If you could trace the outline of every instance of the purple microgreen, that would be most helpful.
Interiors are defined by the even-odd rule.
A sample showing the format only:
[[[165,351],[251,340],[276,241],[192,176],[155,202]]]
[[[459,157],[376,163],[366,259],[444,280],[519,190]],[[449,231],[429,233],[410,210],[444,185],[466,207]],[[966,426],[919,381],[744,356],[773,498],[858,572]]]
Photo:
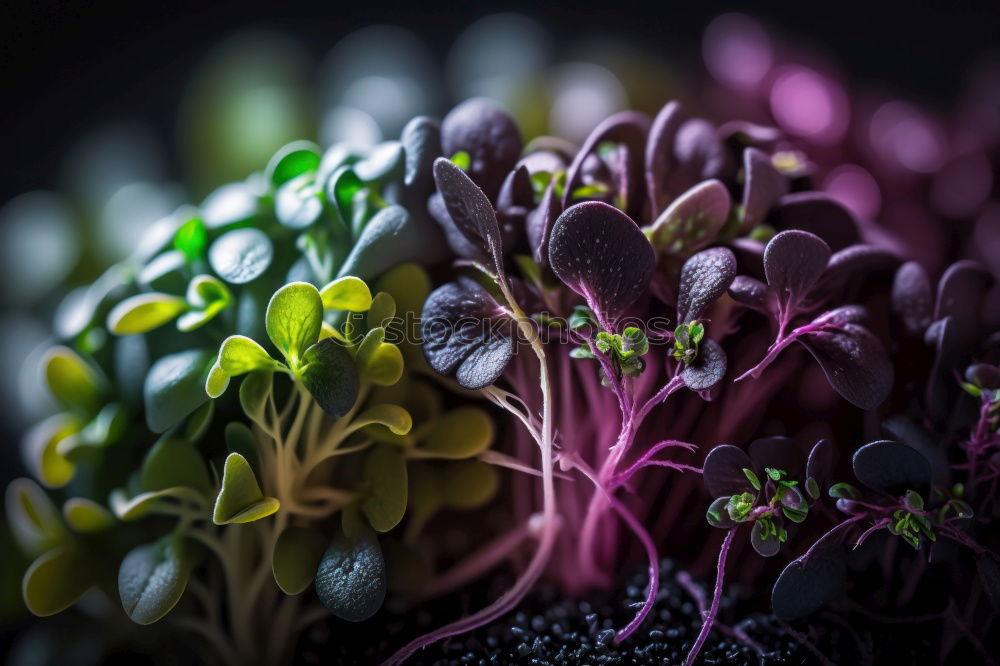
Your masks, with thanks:
[[[759,469],[765,466],[769,477],[774,481],[779,481],[787,476],[796,479],[800,477],[802,465],[801,455],[793,440],[786,437],[775,436],[762,438],[752,441],[748,448],[748,453],[756,468]]]
[[[450,218],[461,233],[487,257],[492,260],[492,273],[501,280],[505,280],[502,240],[496,214],[486,195],[462,170],[447,159],[439,158],[434,162],[434,178]]]
[[[765,273],[768,284],[777,294],[780,311],[780,322],[782,330],[796,313],[796,308],[803,301],[826,267],[831,255],[829,246],[819,237],[806,231],[792,230],[779,233],[768,243],[765,249],[763,259]]]
[[[616,208],[600,202],[586,202],[569,207],[554,223],[549,244],[549,263],[558,278],[586,300],[606,329],[609,319],[615,319],[647,290],[655,265],[655,258],[649,242],[631,219]]]
[[[743,152],[745,183],[742,199],[742,218],[741,229],[746,232],[763,223],[768,213],[778,200],[788,192],[788,181],[773,165],[769,155],[755,148],[749,148]]]
[[[678,129],[674,139],[673,151],[676,162],[674,171],[669,179],[670,193],[684,191],[696,183],[708,179],[717,178],[724,180],[731,167],[730,155],[717,133],[716,128],[706,120],[696,118],[685,121]]]
[[[701,249],[714,241],[728,219],[731,201],[728,191],[722,183],[717,180],[707,180],[693,187],[679,197],[644,230],[657,253],[668,253],[679,256],[687,256]]]
[[[842,542],[839,526],[816,541],[805,554],[794,560],[781,572],[772,589],[772,609],[779,618],[788,620],[803,617],[816,611],[842,593],[847,580],[846,550]]]
[[[548,246],[552,228],[561,211],[560,198],[556,193],[555,182],[549,182],[545,187],[539,205],[527,214],[525,224],[528,242],[532,250],[532,256],[540,266],[547,267],[549,259]]]
[[[645,175],[648,194],[654,216],[665,208],[672,195],[667,188],[668,179],[676,164],[673,151],[676,135],[684,119],[680,104],[676,101],[671,101],[660,110],[654,119],[645,146]]]
[[[818,293],[828,296],[852,282],[857,282],[868,278],[885,268],[895,266],[899,261],[895,254],[884,249],[873,245],[858,244],[849,246],[835,253],[830,257],[827,267],[814,288],[814,293]]]
[[[933,297],[931,291],[930,282],[926,272],[918,263],[910,261],[900,266],[895,275],[891,295],[893,312],[902,322],[907,333],[915,336],[922,335],[932,320]]]
[[[928,431],[920,425],[904,415],[894,415],[884,421],[882,427],[894,439],[913,448],[931,463],[932,481],[935,486],[947,487],[951,485],[951,468],[946,451],[939,445]]]
[[[743,450],[731,445],[725,444],[714,447],[706,456],[703,466],[703,482],[710,495],[714,497],[724,496],[728,498],[733,495],[749,491],[752,487],[744,473],[743,469],[753,469],[753,464],[749,456]]]
[[[807,348],[820,365],[832,387],[844,398],[861,409],[872,410],[886,400],[893,384],[894,369],[881,343],[866,327],[853,323],[844,323],[837,327],[811,331],[798,339]]]
[[[454,374],[459,384],[468,389],[475,390],[492,384],[501,374],[514,353],[512,319],[483,287],[471,279],[461,278],[458,282],[448,283],[431,293],[424,306],[421,327],[424,353],[431,367],[441,374]]]
[[[513,118],[493,101],[482,97],[467,100],[455,107],[446,115],[441,124],[441,145],[444,156],[463,152],[469,155],[468,175],[485,193],[492,200],[496,197],[505,177],[514,167],[521,153],[522,141],[520,132]]]
[[[796,229],[810,232],[821,238],[835,251],[843,249],[861,241],[857,222],[849,211],[840,203],[828,195],[813,191],[790,194],[782,198],[767,220],[778,229]]]
[[[953,317],[949,315],[930,324],[924,333],[924,341],[934,349],[934,358],[924,391],[924,403],[931,420],[940,421],[946,418],[951,409],[952,402],[956,389],[953,369],[957,366],[963,354],[963,347],[961,333]]]
[[[805,485],[807,492],[814,501],[822,494],[822,488],[828,483],[835,463],[835,454],[833,442],[828,439],[821,439],[814,444],[808,455],[806,466],[806,480]]]
[[[768,288],[766,284],[754,278],[743,275],[737,275],[731,283],[728,289],[728,293],[733,300],[752,309],[760,311],[766,311],[767,307]]]
[[[855,475],[861,483],[876,491],[898,496],[910,489],[925,491],[931,486],[931,468],[928,460],[913,448],[894,441],[882,440],[864,445],[856,451],[852,459],[852,464]]]
[[[777,554],[784,539],[780,537],[784,534],[783,528],[778,527],[773,519],[769,517],[763,516],[755,520],[751,532],[751,544],[755,551],[763,557],[770,557]]]
[[[963,347],[970,345],[976,340],[982,314],[982,301],[987,291],[992,285],[994,280],[989,272],[976,262],[967,259],[953,263],[939,280],[934,315],[934,319],[939,320],[947,316],[952,317],[959,338]]]
[[[736,148],[752,147],[770,150],[783,136],[782,131],[776,127],[757,124],[741,120],[724,122],[718,129],[718,134],[725,143]]]
[[[686,365],[681,374],[685,385],[691,390],[698,392],[708,391],[714,388],[723,380],[727,367],[727,358],[725,352],[719,344],[710,338],[705,338],[701,344],[696,357]]]
[[[706,519],[710,526],[718,528],[727,529],[732,527],[737,523],[729,517],[728,507],[730,497],[723,496],[715,499],[710,505],[706,513]]]
[[[728,289],[736,274],[736,258],[728,248],[717,247],[702,251],[689,258],[684,264],[681,270],[677,307],[678,315],[678,323],[687,323],[699,318],[712,303]]]

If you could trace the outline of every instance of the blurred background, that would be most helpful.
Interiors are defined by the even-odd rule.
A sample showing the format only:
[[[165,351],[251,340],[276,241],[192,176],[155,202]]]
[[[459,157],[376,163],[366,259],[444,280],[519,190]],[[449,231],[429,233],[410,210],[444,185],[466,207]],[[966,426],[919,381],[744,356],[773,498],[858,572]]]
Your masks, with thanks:
[[[407,119],[418,114],[442,115],[455,103],[473,95],[493,96],[514,114],[527,138],[548,132],[579,143],[601,118],[626,107],[654,113],[667,99],[680,98],[689,109],[716,120],[739,118],[779,127],[798,140],[816,162],[821,188],[841,198],[861,219],[876,220],[906,242],[908,229],[922,239],[949,224],[965,226],[964,241],[1000,275],[1000,207],[995,174],[1000,136],[1000,16],[996,2],[844,3],[766,2],[740,8],[714,2],[496,3],[260,3],[176,1],[162,6],[131,2],[76,3],[16,0],[0,7],[0,113],[4,164],[0,186],[0,391],[5,407],[0,423],[0,486],[23,472],[16,446],[20,431],[52,408],[37,379],[37,356],[44,347],[63,296],[133,251],[148,226],[186,202],[198,204],[215,188],[263,167],[275,149],[294,139],[355,143],[362,147],[396,137]],[[3,599],[18,598],[18,590],[2,590]],[[921,258],[934,271],[937,255]]]

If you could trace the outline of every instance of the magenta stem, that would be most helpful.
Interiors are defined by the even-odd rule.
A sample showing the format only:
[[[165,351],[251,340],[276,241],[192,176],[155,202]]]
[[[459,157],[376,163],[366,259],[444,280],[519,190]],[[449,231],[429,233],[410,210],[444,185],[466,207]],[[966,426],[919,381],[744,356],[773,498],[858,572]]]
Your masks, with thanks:
[[[646,552],[649,565],[649,583],[647,597],[641,608],[629,624],[618,632],[613,642],[616,646],[629,637],[642,623],[653,608],[659,588],[659,558],[657,550],[650,535],[639,520],[617,499],[612,497],[610,500],[612,505],[639,540]]]
[[[726,559],[737,528],[733,527],[727,532],[720,549],[717,567],[716,579],[711,606],[704,619],[701,629],[693,647],[689,653],[685,662],[685,666],[692,666],[707,639],[718,612],[722,592]]]

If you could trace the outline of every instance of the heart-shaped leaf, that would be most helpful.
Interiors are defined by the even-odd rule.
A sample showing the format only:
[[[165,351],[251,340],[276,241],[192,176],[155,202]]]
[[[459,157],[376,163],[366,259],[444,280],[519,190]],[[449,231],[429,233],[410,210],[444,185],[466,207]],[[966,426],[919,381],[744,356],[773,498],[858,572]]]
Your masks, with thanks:
[[[924,269],[918,263],[910,261],[900,266],[895,275],[892,288],[892,308],[894,313],[903,323],[906,331],[912,335],[922,335],[932,321],[933,299],[929,279]]]
[[[66,531],[52,502],[42,489],[31,479],[19,478],[14,480],[7,486],[4,505],[8,526],[19,548],[25,555],[33,557],[59,546],[66,537]]]
[[[301,526],[292,526],[285,529],[278,538],[275,544],[272,557],[272,573],[277,584],[286,594],[296,595],[306,590],[316,577],[317,569],[327,545],[327,541],[323,534],[312,528]]]
[[[697,357],[685,367],[681,374],[685,384],[691,391],[708,391],[718,385],[724,378],[727,367],[727,357],[720,345],[710,338],[706,338],[701,341]]]
[[[213,366],[215,358],[212,353],[206,350],[189,350],[168,355],[155,362],[150,369],[143,386],[146,422],[152,432],[161,433],[176,425],[208,400],[205,387],[209,372]]]
[[[374,405],[366,409],[352,421],[352,425],[359,428],[364,426],[379,425],[384,426],[396,435],[407,435],[414,424],[409,412],[399,405],[388,403]]]
[[[821,366],[831,386],[845,399],[862,409],[873,409],[884,402],[892,388],[894,377],[894,369],[881,343],[866,327],[853,323],[845,323],[834,329],[825,329],[812,332],[798,339],[806,347]]]
[[[706,309],[720,296],[726,292],[736,275],[736,258],[728,248],[718,247],[702,251],[689,258],[681,269],[677,308],[678,312],[678,323],[689,323],[700,318]]]
[[[273,255],[273,247],[269,238],[260,230],[253,228],[242,228],[227,232],[214,241],[209,250],[209,263],[217,275],[230,284],[244,284],[255,280],[270,266]]]
[[[91,412],[100,402],[103,390],[104,380],[98,372],[74,351],[64,346],[57,346],[49,350],[42,358],[41,364],[47,387],[59,403],[67,407],[78,407]]]
[[[272,370],[278,365],[270,356],[263,347],[253,340],[245,336],[235,335],[225,339],[221,346],[218,361],[219,366],[230,376],[239,376],[257,370]]]
[[[806,616],[818,610],[827,603],[841,595],[847,580],[846,550],[837,533],[828,533],[813,545],[805,554],[794,560],[781,572],[772,589],[772,609],[778,617],[788,620]]]
[[[238,453],[229,453],[225,462],[221,489],[217,497],[213,513],[213,522],[217,525],[245,523],[256,521],[275,513],[279,508],[279,501],[272,497],[265,497],[262,492],[250,465],[244,457]]]
[[[327,310],[337,310],[353,312],[367,312],[372,305],[372,295],[366,283],[359,278],[352,276],[344,276],[333,281],[324,286],[320,291],[323,308]]]
[[[359,391],[359,379],[354,360],[349,353],[339,342],[332,338],[326,338],[307,349],[302,359],[302,370],[301,380],[322,410],[335,419],[345,415],[354,405]]]
[[[265,316],[267,334],[273,343],[284,356],[293,370],[297,369],[303,353],[318,340],[323,320],[323,303],[319,291],[311,284],[303,282],[294,282],[281,287],[270,299]]]
[[[474,407],[459,407],[444,414],[420,443],[420,450],[435,457],[457,459],[469,458],[477,455],[488,448],[494,437],[493,423],[488,414],[482,410]]]
[[[648,240],[631,219],[619,210],[601,202],[585,202],[573,206],[562,213],[553,227],[549,247],[549,263],[559,279],[585,299],[590,307],[606,318],[615,318],[639,298],[648,287],[655,265],[655,256]]]
[[[73,605],[94,583],[92,572],[93,568],[76,550],[66,547],[58,547],[43,554],[30,565],[22,580],[22,595],[25,605],[34,615],[44,617],[54,615]]]
[[[883,440],[870,443],[863,446],[856,451],[852,459],[852,464],[855,475],[859,481],[874,490],[898,496],[911,489],[924,494],[929,488],[932,476],[929,461],[915,449],[897,442]]]
[[[477,390],[493,383],[501,374],[514,353],[513,322],[484,288],[470,279],[460,277],[459,281],[446,284],[432,292],[424,306],[421,322],[424,355],[432,368],[442,374],[454,374],[461,385],[471,390]]]
[[[712,243],[728,219],[731,201],[728,191],[722,183],[717,180],[707,180],[693,187],[679,197],[648,227],[643,229],[657,253],[665,252],[680,256],[686,256]]]
[[[386,578],[385,565],[378,539],[371,530],[360,530],[355,539],[350,539],[342,534],[336,535],[324,553],[316,572],[315,585],[317,595],[322,604],[339,618],[353,622],[359,622],[370,618],[381,608],[386,592]]]
[[[770,156],[757,148],[747,148],[743,153],[745,180],[742,201],[743,216],[741,228],[745,233],[763,223],[769,211],[788,191],[789,186],[786,178],[774,168]]]
[[[303,174],[314,172],[319,168],[321,151],[319,147],[311,142],[299,140],[288,144],[277,151],[268,164],[265,171],[266,176],[273,186],[277,187]]]
[[[766,278],[769,286],[777,293],[780,306],[786,317],[790,317],[826,268],[831,255],[829,246],[820,238],[812,233],[796,230],[780,232],[770,240],[765,248],[763,260]]]
[[[450,217],[460,231],[483,255],[491,260],[494,274],[504,280],[503,246],[496,214],[487,196],[472,180],[468,175],[452,162],[444,158],[438,158],[434,164],[434,178]]]
[[[157,621],[173,609],[184,592],[191,570],[197,562],[197,549],[182,534],[171,534],[151,544],[139,546],[128,553],[122,561],[118,573],[118,589],[125,612],[136,624],[147,625]]]
[[[66,521],[73,530],[82,533],[95,533],[103,531],[113,526],[116,522],[114,516],[108,509],[94,501],[86,498],[78,497],[67,500],[63,507],[63,514]]]
[[[749,456],[743,450],[729,444],[722,444],[714,447],[706,456],[703,466],[703,481],[710,496],[715,497],[729,496],[744,492],[753,492],[753,488],[743,471],[745,469],[753,469],[753,464]]]
[[[444,155],[450,156],[463,151],[469,155],[469,176],[491,199],[495,197],[505,177],[514,167],[521,153],[522,139],[516,123],[495,101],[482,97],[476,97],[465,101],[455,107],[446,115],[441,124],[441,147]]]
[[[139,474],[139,489],[143,492],[154,492],[179,487],[187,487],[207,494],[212,485],[202,456],[190,442],[177,438],[166,437],[159,440],[146,454]]]
[[[362,476],[367,488],[361,507],[373,529],[379,532],[386,532],[397,525],[405,513],[407,497],[407,477],[405,456],[399,448],[388,444],[379,444],[374,447],[365,459]]]

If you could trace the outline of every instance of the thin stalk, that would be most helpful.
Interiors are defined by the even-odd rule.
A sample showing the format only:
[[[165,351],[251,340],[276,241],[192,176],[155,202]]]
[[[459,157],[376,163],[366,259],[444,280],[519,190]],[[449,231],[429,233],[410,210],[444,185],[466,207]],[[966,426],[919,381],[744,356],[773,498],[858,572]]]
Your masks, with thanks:
[[[704,619],[700,632],[694,644],[685,661],[685,666],[692,666],[707,639],[718,612],[722,592],[726,559],[737,528],[733,527],[728,531],[720,549],[717,567],[715,587],[710,608]]]

